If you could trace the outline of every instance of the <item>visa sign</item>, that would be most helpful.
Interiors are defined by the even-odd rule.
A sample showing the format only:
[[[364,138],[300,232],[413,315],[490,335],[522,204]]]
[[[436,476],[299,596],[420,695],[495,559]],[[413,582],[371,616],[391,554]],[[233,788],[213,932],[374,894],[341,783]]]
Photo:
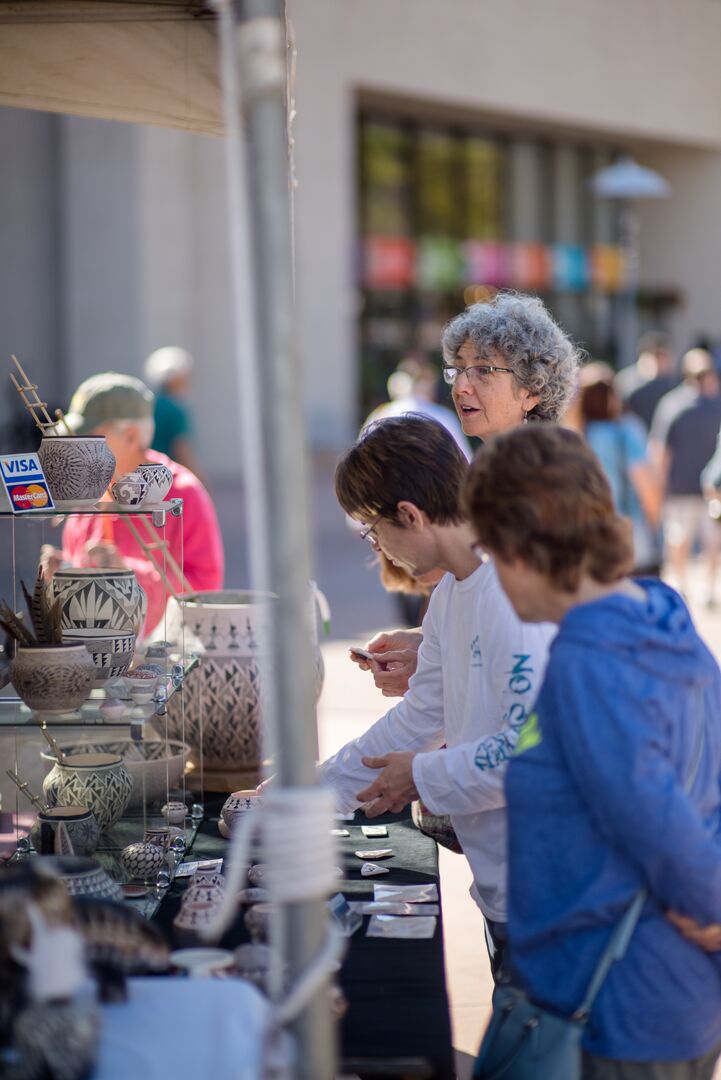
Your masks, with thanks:
[[[26,454],[0,455],[0,477],[8,496],[13,513],[24,513],[52,509],[54,505],[37,453]]]

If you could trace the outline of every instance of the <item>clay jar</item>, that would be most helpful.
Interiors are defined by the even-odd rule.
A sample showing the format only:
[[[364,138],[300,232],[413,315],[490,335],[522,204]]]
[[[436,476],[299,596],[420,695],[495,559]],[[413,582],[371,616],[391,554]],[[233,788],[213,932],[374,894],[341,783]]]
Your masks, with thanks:
[[[38,451],[38,456],[54,500],[58,502],[72,501],[76,506],[93,505],[106,491],[115,470],[115,458],[107,445],[105,436],[44,436]]]
[[[40,812],[30,831],[30,838],[37,853],[44,855],[52,855],[56,853],[56,834],[59,823],[64,822],[75,856],[91,856],[96,849],[100,833],[100,828],[92,812],[84,806],[74,806],[70,805],[57,807]]]
[[[112,484],[111,493],[115,501],[121,509],[130,509],[138,506],[144,502],[148,489],[148,483],[137,470],[123,475],[116,482]]]
[[[158,873],[166,862],[166,855],[162,848],[150,843],[141,842],[131,844],[125,847],[121,854],[121,861],[126,871],[131,879],[146,881],[154,881]]]
[[[147,598],[131,569],[68,568],[56,571],[48,587],[50,600],[62,599],[62,629],[79,628],[98,628],[110,631],[118,629],[133,629],[137,636],[141,633],[147,608]]]
[[[173,474],[167,466],[161,463],[145,463],[136,467],[135,471],[147,482],[147,489],[145,500],[148,504],[154,504],[163,501],[168,494],[173,482]]]
[[[245,814],[262,806],[263,802],[263,796],[256,793],[255,789],[248,789],[232,793],[225,802],[221,810],[221,816],[228,829],[232,830],[234,823],[242,818]]]
[[[92,811],[101,830],[107,829],[121,817],[129,801],[133,787],[133,782],[120,757],[111,754],[87,753],[66,756],[62,762],[57,761],[46,777],[42,787],[49,807],[68,805],[83,805]]]
[[[91,657],[84,645],[55,645],[35,648],[18,647],[10,666],[10,679],[19,697],[32,711],[54,715],[75,711],[88,697],[95,679],[95,666]]]

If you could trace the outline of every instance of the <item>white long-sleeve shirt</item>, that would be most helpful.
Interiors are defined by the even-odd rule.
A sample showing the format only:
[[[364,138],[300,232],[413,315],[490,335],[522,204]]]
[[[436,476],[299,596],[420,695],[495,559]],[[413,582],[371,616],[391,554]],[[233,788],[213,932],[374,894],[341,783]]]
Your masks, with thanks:
[[[461,582],[448,573],[435,589],[425,618],[417,668],[405,697],[360,737],[348,743],[321,766],[322,778],[334,788],[340,809],[347,813],[360,805],[356,795],[379,774],[361,764],[362,756],[379,756],[394,751],[416,751],[412,774],[422,801],[433,814],[449,814],[475,878],[473,894],[485,916],[502,922],[506,917],[506,820],[504,786],[505,766],[538,693],[546,666],[548,647],[557,627],[546,624],[525,624],[518,619],[502,589],[492,563],[487,562]]]

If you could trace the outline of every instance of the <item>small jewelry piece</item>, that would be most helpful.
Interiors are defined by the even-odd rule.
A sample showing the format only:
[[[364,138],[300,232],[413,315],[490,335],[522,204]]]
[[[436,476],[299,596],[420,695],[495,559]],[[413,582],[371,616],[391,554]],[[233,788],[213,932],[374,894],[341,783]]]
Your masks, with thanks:
[[[354,852],[355,856],[361,859],[368,860],[373,860],[391,857],[393,853],[391,848],[386,849],[364,850],[358,850]]]
[[[361,867],[361,873],[364,877],[381,875],[389,872],[388,867],[383,867],[371,862],[364,862]]]

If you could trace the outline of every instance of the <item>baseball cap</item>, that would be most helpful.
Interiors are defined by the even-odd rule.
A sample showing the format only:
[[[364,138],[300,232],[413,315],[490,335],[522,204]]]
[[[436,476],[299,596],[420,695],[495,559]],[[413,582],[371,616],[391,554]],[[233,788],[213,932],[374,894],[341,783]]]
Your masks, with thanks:
[[[138,378],[115,372],[106,372],[92,376],[81,383],[72,397],[68,412],[65,417],[66,423],[76,435],[87,434],[105,423],[120,420],[141,420],[153,417],[155,397],[151,390]]]

